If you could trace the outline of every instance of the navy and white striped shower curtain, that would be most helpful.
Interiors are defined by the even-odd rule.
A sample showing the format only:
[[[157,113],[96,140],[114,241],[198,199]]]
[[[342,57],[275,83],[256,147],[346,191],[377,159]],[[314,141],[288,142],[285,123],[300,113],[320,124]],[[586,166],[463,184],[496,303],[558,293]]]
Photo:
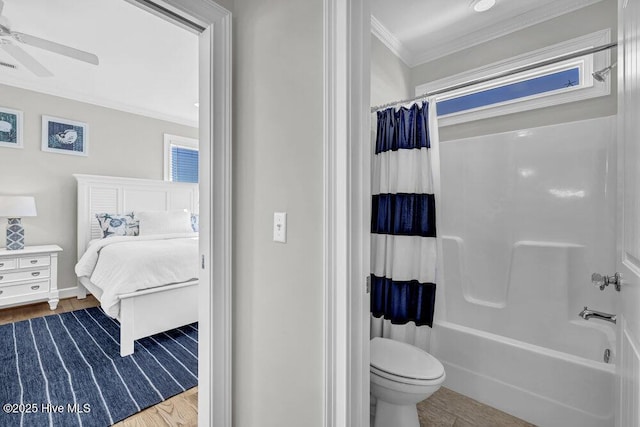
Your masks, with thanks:
[[[428,101],[397,110],[392,108],[377,113],[377,133],[372,172],[371,265],[371,335],[389,337],[427,349],[434,313],[437,283],[440,272],[438,266],[438,244],[436,225],[436,190],[439,186],[439,162],[436,117],[434,103],[431,109]]]

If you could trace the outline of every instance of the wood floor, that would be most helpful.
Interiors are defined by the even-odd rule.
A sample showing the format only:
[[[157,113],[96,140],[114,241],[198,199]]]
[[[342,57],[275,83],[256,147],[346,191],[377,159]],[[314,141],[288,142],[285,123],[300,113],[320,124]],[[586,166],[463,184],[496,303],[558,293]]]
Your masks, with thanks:
[[[197,412],[198,388],[195,387],[144,410],[114,425],[118,427],[148,427],[197,426]],[[52,311],[46,302],[23,306],[0,309],[0,325],[43,316],[98,306],[99,302],[89,294],[86,299],[71,298],[60,300],[57,309]]]
[[[421,427],[536,427],[526,422],[443,387],[428,399],[418,404],[418,409]],[[194,387],[165,401],[144,410],[116,424],[117,427],[148,427],[197,426],[197,413],[198,387]],[[51,312],[47,302],[10,308],[0,309],[0,325],[43,316],[98,306],[99,302],[90,295],[85,299],[81,300],[74,298],[60,300],[56,310]]]

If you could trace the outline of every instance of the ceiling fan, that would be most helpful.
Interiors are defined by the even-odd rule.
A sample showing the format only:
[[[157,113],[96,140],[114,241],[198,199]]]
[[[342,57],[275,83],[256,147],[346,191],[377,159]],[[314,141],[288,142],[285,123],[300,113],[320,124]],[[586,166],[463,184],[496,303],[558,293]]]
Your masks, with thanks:
[[[1,14],[4,6],[4,1],[0,0],[0,48],[3,49],[26,68],[39,77],[50,77],[54,75],[32,56],[14,42],[17,42],[36,47],[69,57],[78,60],[90,63],[96,65],[100,64],[97,56],[93,54],[41,38],[11,30],[7,19]]]

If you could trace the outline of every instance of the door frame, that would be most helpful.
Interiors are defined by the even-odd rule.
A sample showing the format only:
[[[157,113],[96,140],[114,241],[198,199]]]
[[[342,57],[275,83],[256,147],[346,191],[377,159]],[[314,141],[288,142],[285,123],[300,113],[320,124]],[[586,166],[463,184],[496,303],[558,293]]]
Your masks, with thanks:
[[[125,0],[156,15],[199,34],[199,119],[200,161],[199,191],[200,223],[200,263],[201,267],[199,293],[199,342],[198,425],[220,427],[232,426],[232,214],[232,162],[231,154],[232,132],[232,13],[212,0]],[[180,22],[195,23],[202,31]]]
[[[368,0],[324,0],[324,212],[323,261],[324,279],[324,427],[369,427],[369,296],[366,290],[366,278],[369,273],[369,241],[368,218],[370,214],[370,161],[371,155],[370,132],[370,16]]]
[[[636,40],[639,21],[638,12],[640,8],[640,0],[618,0],[618,53],[617,58],[618,98],[617,177],[618,181],[616,231],[617,236],[616,271],[622,274],[622,286],[617,310],[618,322],[616,342],[616,362],[615,425],[619,427],[634,426],[640,423],[638,404],[640,400],[640,311],[638,307],[640,300],[640,265],[638,261],[638,230],[627,225],[638,220],[639,209],[634,206],[640,194],[639,188],[632,177],[627,176],[626,168],[638,158],[638,154],[628,148],[636,144],[640,133],[634,121],[640,108],[634,100],[637,96],[637,88],[640,83],[637,73],[638,47]]]

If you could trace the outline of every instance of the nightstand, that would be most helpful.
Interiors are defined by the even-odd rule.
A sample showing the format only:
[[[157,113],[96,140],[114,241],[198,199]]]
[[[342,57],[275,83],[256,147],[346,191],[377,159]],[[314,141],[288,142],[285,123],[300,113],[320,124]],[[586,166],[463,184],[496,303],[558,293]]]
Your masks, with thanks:
[[[0,248],[0,308],[27,303],[48,300],[51,310],[55,310],[59,301],[59,293],[57,285],[57,267],[58,255],[63,249],[56,245],[48,245],[44,246],[27,246],[21,250],[8,250],[4,248]]]

